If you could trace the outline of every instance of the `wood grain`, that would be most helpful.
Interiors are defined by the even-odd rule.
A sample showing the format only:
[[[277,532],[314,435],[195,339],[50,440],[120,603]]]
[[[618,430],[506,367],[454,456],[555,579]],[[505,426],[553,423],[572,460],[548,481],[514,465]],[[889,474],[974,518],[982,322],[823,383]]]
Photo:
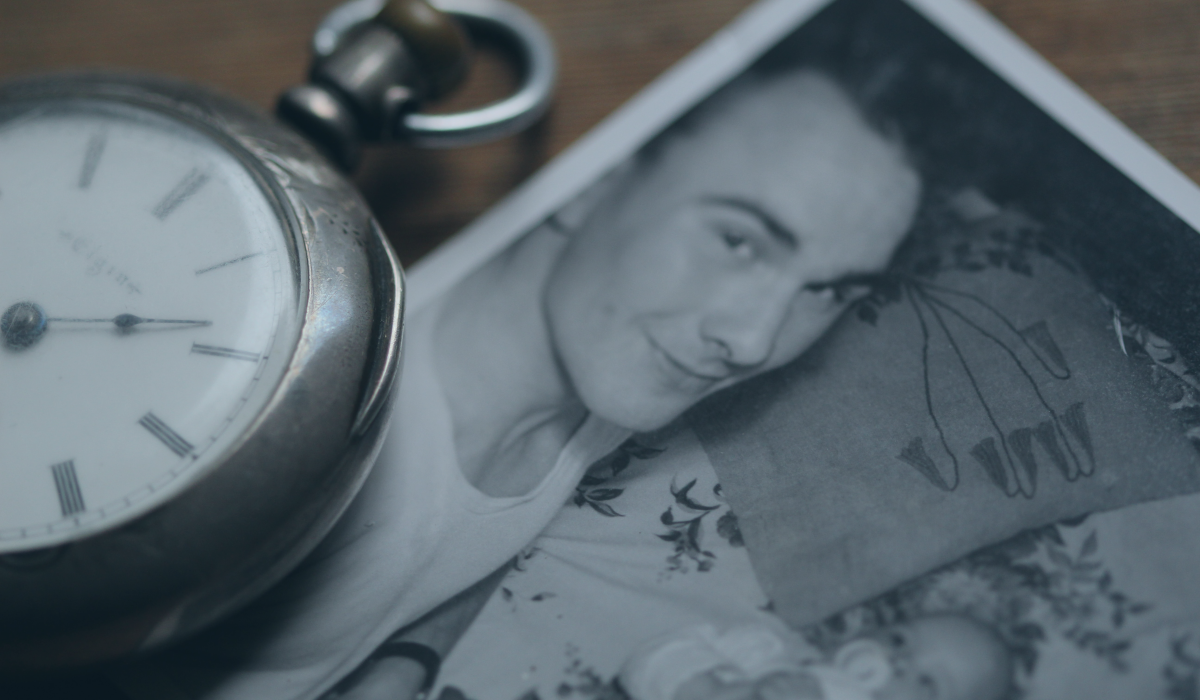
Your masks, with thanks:
[[[522,4],[545,22],[558,43],[563,72],[556,105],[546,120],[529,133],[497,143],[453,152],[423,152],[403,147],[384,148],[369,157],[357,180],[408,263],[463,226],[750,4],[745,0],[524,0]],[[268,109],[281,89],[300,80],[306,68],[308,34],[333,3],[329,0],[0,0],[0,76],[87,66],[103,66],[171,74],[209,84]],[[1200,6],[1195,0],[982,0],[986,8],[1191,177],[1200,180]],[[477,103],[501,93],[512,80],[498,60],[486,54],[465,93],[449,106]]]

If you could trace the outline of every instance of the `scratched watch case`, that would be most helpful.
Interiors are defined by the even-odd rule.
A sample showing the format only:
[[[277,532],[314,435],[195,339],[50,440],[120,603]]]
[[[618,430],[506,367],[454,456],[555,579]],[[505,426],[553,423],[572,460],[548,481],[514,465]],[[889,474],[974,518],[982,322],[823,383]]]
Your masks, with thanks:
[[[0,111],[29,108],[43,102],[79,99],[110,101],[153,111],[210,136],[235,156],[260,185],[290,236],[290,256],[298,286],[299,329],[286,370],[261,411],[218,460],[178,495],[129,523],[55,547],[0,558],[0,668],[34,668],[96,661],[154,647],[191,634],[261,593],[300,561],[328,531],[364,481],[383,438],[401,351],[403,284],[399,263],[359,193],[307,143],[287,128],[237,102],[192,85],[164,79],[92,73],[38,78],[0,85]]]

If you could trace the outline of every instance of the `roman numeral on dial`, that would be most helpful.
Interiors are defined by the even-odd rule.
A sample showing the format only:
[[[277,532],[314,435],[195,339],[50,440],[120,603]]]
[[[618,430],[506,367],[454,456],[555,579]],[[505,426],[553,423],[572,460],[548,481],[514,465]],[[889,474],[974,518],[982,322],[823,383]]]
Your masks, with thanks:
[[[164,220],[181,205],[199,191],[209,179],[208,175],[197,168],[193,168],[152,210],[153,215],[160,220]]]
[[[78,182],[78,188],[83,189],[89,189],[107,143],[107,137],[103,132],[92,135],[88,142]]]
[[[191,353],[198,354],[257,362],[261,356],[259,353],[255,353],[227,348],[193,343]]]
[[[73,459],[54,465],[51,468],[63,516],[68,517],[84,511],[86,508],[78,480]]]
[[[193,445],[168,426],[159,418],[151,412],[143,416],[138,423],[162,442],[165,446],[180,457],[187,455],[194,449]]]

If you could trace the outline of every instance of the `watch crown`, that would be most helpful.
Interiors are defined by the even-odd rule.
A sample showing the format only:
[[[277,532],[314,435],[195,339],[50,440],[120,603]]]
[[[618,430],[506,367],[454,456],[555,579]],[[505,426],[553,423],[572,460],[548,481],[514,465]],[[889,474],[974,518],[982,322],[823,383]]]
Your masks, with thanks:
[[[277,114],[323,149],[338,165],[349,172],[357,166],[362,143],[394,140],[400,135],[399,124],[404,114],[414,109],[418,101],[441,96],[461,83],[467,71],[469,47],[464,31],[450,17],[420,0],[393,0],[385,4],[378,16],[353,28],[331,52],[314,60],[310,73],[310,83],[287,91],[278,101]]]

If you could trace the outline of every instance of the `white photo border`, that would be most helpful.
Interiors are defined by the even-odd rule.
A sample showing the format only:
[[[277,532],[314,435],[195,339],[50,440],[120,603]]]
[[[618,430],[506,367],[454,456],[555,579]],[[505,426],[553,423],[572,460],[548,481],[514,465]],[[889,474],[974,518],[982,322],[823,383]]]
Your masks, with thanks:
[[[838,0],[761,0],[654,81],[484,215],[409,269],[407,306],[412,312],[435,300],[462,279],[546,219],[714,91],[746,70],[750,65],[822,9]],[[1200,188],[990,14],[969,0],[903,0],[1014,88],[1195,230],[1200,231]]]

